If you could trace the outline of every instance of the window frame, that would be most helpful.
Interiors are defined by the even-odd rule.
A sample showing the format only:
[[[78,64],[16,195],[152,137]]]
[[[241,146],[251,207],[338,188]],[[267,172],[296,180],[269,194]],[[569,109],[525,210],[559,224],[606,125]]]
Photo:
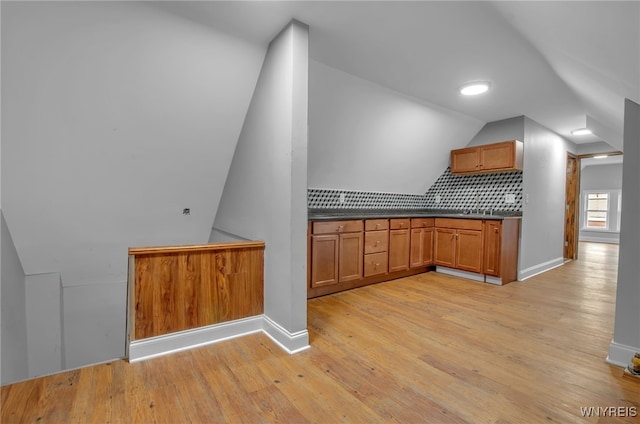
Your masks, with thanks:
[[[581,211],[581,231],[606,232],[619,232],[620,221],[619,217],[620,213],[619,205],[621,204],[621,190],[617,189],[590,189],[582,191],[581,200],[582,200]],[[606,219],[604,227],[587,227],[588,205],[588,199],[590,194],[607,194]],[[613,219],[613,214],[617,214],[616,225],[617,228],[611,228],[611,224]]]

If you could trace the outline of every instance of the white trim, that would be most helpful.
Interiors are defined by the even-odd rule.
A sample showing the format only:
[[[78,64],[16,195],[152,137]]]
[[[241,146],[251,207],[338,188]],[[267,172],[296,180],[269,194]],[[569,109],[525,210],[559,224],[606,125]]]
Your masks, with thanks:
[[[263,315],[237,320],[195,329],[187,330],[165,335],[139,340],[134,340],[129,343],[129,362],[135,362],[190,349],[251,334],[262,331],[263,325]]]
[[[272,339],[277,345],[290,354],[294,354],[309,348],[309,338],[307,329],[292,334],[264,314],[252,317],[208,326],[144,339],[131,341],[128,345],[128,362],[136,362],[211,344],[252,334],[262,332]]]
[[[538,264],[528,268],[519,271],[518,276],[518,280],[522,281],[545,272],[563,265],[564,263],[564,258],[560,257],[543,263]]]
[[[309,348],[309,337],[307,329],[293,333],[292,333],[285,329],[265,315],[263,321],[263,332],[284,350],[291,354],[294,354]]]
[[[436,272],[440,272],[440,273],[453,276],[472,280],[480,282],[484,282],[484,275],[476,273],[460,270],[440,266],[436,266]]]
[[[579,241],[594,242],[619,244],[619,233],[617,237],[610,238],[612,237],[599,237],[583,236],[579,236]]]
[[[606,362],[615,365],[622,367],[627,367],[631,362],[631,360],[636,352],[640,352],[640,347],[633,347],[617,343],[613,339],[610,345],[607,358],[606,357]]]

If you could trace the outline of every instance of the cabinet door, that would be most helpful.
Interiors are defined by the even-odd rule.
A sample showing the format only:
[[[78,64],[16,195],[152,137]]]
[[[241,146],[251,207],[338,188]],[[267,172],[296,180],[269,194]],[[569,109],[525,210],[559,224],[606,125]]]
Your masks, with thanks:
[[[499,277],[500,273],[501,239],[501,221],[486,221],[485,226],[484,261],[483,270],[484,274]]]
[[[434,232],[434,264],[449,267],[455,267],[456,245],[456,230],[445,228],[436,228]]]
[[[411,230],[411,245],[410,250],[411,254],[410,267],[419,267],[433,264],[433,228],[417,228]]]
[[[451,151],[451,173],[464,173],[475,172],[479,170],[480,158],[480,153],[479,148],[475,147],[460,149]]]
[[[482,272],[483,252],[483,240],[482,231],[472,230],[467,230],[459,229],[457,230],[456,243],[457,243],[456,250],[455,267],[462,270],[479,273]]]
[[[515,165],[515,142],[504,142],[502,143],[496,143],[480,147],[480,170],[489,170],[512,169]]]
[[[410,239],[409,229],[403,229],[399,230],[389,230],[389,244],[388,248],[389,260],[389,272],[401,271],[409,269]]]
[[[338,284],[338,269],[339,235],[311,235],[311,279],[310,283],[312,288],[335,284]]]
[[[363,275],[363,235],[362,231],[357,233],[347,233],[339,235],[339,253],[338,268],[339,282],[351,281],[361,279]]]

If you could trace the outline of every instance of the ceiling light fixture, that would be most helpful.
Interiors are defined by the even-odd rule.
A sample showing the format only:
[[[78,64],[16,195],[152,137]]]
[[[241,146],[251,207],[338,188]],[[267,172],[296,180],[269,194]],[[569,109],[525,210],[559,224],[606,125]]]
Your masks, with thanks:
[[[491,83],[484,81],[475,81],[466,84],[461,87],[459,91],[462,95],[469,96],[473,96],[478,95],[484,93],[488,91]]]
[[[595,159],[601,159],[606,158],[609,156],[607,155],[597,155],[592,157]]]
[[[581,128],[583,129],[578,129],[571,131],[571,134],[576,135],[585,135],[592,134],[592,131],[586,128]]]

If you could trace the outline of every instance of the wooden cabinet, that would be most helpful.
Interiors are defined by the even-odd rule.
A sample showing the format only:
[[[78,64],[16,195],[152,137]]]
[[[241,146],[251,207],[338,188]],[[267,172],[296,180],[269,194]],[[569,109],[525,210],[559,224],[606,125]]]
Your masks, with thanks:
[[[389,262],[388,266],[389,272],[395,272],[409,269],[410,243],[410,219],[406,218],[390,220],[389,243]]]
[[[483,269],[483,220],[464,219],[436,218],[435,223],[436,227],[434,236],[435,254],[434,263],[438,265],[462,270],[472,272],[481,273]]]
[[[484,242],[484,258],[483,273],[488,276],[497,277],[495,281],[487,281],[499,284],[504,284],[517,280],[518,247],[519,241],[520,223],[520,219],[506,219],[501,221],[485,221],[485,226],[484,231],[485,235]]]
[[[311,239],[310,288],[316,288],[361,279],[363,275],[363,224],[362,220],[313,222]]]
[[[522,142],[515,140],[511,140],[503,142],[454,150],[451,151],[451,172],[454,174],[468,174],[513,171],[523,169],[523,146]]]
[[[368,277],[376,275],[386,274],[388,270],[388,263],[389,223],[388,219],[370,219],[365,221],[364,258],[364,277]]]
[[[423,266],[428,266],[433,264],[434,218],[412,218],[411,221],[410,259],[410,267],[413,268]]]

